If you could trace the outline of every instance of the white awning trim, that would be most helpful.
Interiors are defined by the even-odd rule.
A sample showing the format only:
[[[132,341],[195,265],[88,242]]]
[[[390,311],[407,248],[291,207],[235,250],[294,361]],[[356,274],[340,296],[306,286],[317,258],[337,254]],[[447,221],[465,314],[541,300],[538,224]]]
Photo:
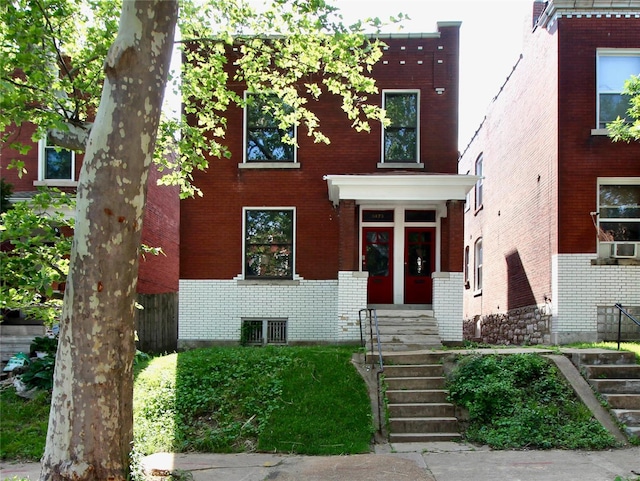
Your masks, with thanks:
[[[326,175],[322,178],[327,181],[329,198],[336,207],[341,200],[355,200],[358,204],[379,202],[383,203],[390,202],[435,203],[451,200],[465,200],[466,195],[481,177],[473,175],[441,174],[414,174],[410,175],[394,174],[385,175],[373,174],[371,175]]]

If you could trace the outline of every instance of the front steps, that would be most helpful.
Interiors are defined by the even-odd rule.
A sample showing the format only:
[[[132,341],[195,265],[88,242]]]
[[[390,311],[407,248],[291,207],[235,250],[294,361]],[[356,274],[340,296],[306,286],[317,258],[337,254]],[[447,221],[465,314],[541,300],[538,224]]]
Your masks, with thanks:
[[[635,354],[631,352],[619,351],[576,352],[571,355],[572,362],[577,366],[594,390],[601,394],[609,405],[610,411],[617,420],[622,424],[627,435],[640,438],[640,365],[636,364]]]
[[[410,351],[442,348],[442,344],[439,336],[437,320],[433,316],[433,311],[429,310],[377,309],[377,314],[380,337],[383,351]],[[370,353],[370,339],[367,339],[367,348]]]
[[[413,442],[455,441],[461,440],[454,405],[448,402],[442,359],[445,354],[436,352],[414,352],[394,353],[388,352],[383,355],[388,417],[389,439],[390,443]]]

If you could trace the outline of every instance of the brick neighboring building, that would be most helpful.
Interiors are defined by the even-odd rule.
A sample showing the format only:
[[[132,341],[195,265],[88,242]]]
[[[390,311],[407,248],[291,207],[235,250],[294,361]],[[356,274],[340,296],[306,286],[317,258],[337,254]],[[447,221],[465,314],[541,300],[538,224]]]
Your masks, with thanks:
[[[624,79],[640,72],[640,1],[613,2],[553,0],[533,3],[531,23],[527,24],[522,56],[491,105],[482,124],[460,158],[459,173],[478,173],[484,177],[470,193],[465,214],[465,282],[464,308],[465,338],[504,343],[566,343],[583,340],[590,341],[616,338],[618,313],[613,304],[620,303],[628,310],[640,315],[640,143],[613,143],[608,136],[604,125],[625,110],[620,93]],[[640,338],[640,328],[627,326],[626,336]]]
[[[195,184],[202,189],[203,197],[182,201],[181,210],[179,346],[184,347],[221,343],[238,343],[244,323],[264,328],[267,343],[359,342],[358,311],[368,305],[411,305],[434,310],[443,341],[462,341],[463,202],[476,177],[457,174],[458,144],[459,22],[442,22],[435,33],[381,36],[388,47],[372,72],[381,93],[368,99],[394,112],[395,121],[385,132],[375,123],[370,134],[353,131],[338,100],[326,94],[312,107],[320,120],[321,129],[331,140],[331,145],[315,144],[302,127],[295,134],[299,147],[292,149],[271,137],[269,119],[258,109],[227,111],[228,130],[225,139],[233,157],[211,160],[207,173],[195,175]],[[243,96],[243,85],[233,86]]]
[[[145,352],[171,352],[177,348],[178,297],[180,225],[178,188],[155,185],[160,173],[152,167],[149,177],[147,205],[143,223],[142,242],[152,247],[162,247],[164,255],[145,255],[140,260],[137,289],[139,303],[145,308],[137,311],[136,327],[139,340],[138,347]],[[53,187],[74,194],[83,159],[83,154],[73,154],[67,150],[57,152],[51,147],[47,147],[43,140],[32,147],[27,154],[22,154],[10,148],[7,143],[0,148],[0,172],[4,181],[13,185],[11,202],[26,201],[40,187]],[[30,124],[24,124],[11,134],[8,141],[29,144],[36,127]],[[12,158],[24,161],[27,172],[20,178],[16,170],[6,168]]]

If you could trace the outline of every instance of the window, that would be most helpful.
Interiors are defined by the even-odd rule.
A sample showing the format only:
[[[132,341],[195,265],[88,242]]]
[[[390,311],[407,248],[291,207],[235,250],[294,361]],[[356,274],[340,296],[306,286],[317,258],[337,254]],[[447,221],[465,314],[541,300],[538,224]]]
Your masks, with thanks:
[[[384,108],[390,123],[383,131],[383,162],[418,162],[419,143],[418,134],[418,91],[386,91],[383,95]]]
[[[247,345],[287,344],[287,319],[277,319],[242,319],[241,332],[241,345]]]
[[[73,151],[51,145],[46,139],[42,139],[39,144],[39,178],[44,181],[49,180],[74,180],[75,170],[75,154]]]
[[[599,208],[598,225],[599,241],[605,248],[599,252],[614,257],[635,257],[640,256],[640,179],[621,180],[601,180],[599,187]]]
[[[470,251],[469,246],[465,246],[464,257],[464,284],[466,289],[468,289],[470,285],[469,282],[469,275]]]
[[[474,251],[474,268],[475,272],[474,287],[474,292],[480,292],[482,289],[482,282],[483,260],[483,254],[482,239],[478,239],[475,244]]]
[[[640,50],[618,49],[616,50],[599,50],[597,58],[597,102],[598,106],[597,121],[597,128],[605,129],[607,124],[619,117],[623,118],[627,117],[627,111],[629,107],[629,97],[621,93],[625,83],[632,75],[640,75]]]
[[[246,124],[245,133],[246,140],[245,157],[245,162],[295,162],[295,131],[294,126],[283,128],[280,121],[275,118],[274,112],[292,113],[292,109],[283,104],[275,95],[246,94],[247,104],[245,111],[245,120]]]
[[[294,209],[273,209],[245,209],[244,224],[245,241],[244,258],[246,279],[292,279],[294,270],[293,266],[294,254]]]
[[[475,192],[475,209],[478,210],[483,204],[483,177],[482,179],[483,171],[483,156],[484,155],[480,154],[476,161],[475,166],[475,175],[481,177],[476,181]]]

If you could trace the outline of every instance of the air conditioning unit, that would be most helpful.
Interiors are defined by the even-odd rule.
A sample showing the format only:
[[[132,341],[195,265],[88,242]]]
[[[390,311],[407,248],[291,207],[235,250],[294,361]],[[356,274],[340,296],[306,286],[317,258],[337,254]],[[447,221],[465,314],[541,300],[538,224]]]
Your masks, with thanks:
[[[611,257],[616,258],[633,258],[637,257],[638,249],[638,243],[630,243],[616,242],[611,244]]]

